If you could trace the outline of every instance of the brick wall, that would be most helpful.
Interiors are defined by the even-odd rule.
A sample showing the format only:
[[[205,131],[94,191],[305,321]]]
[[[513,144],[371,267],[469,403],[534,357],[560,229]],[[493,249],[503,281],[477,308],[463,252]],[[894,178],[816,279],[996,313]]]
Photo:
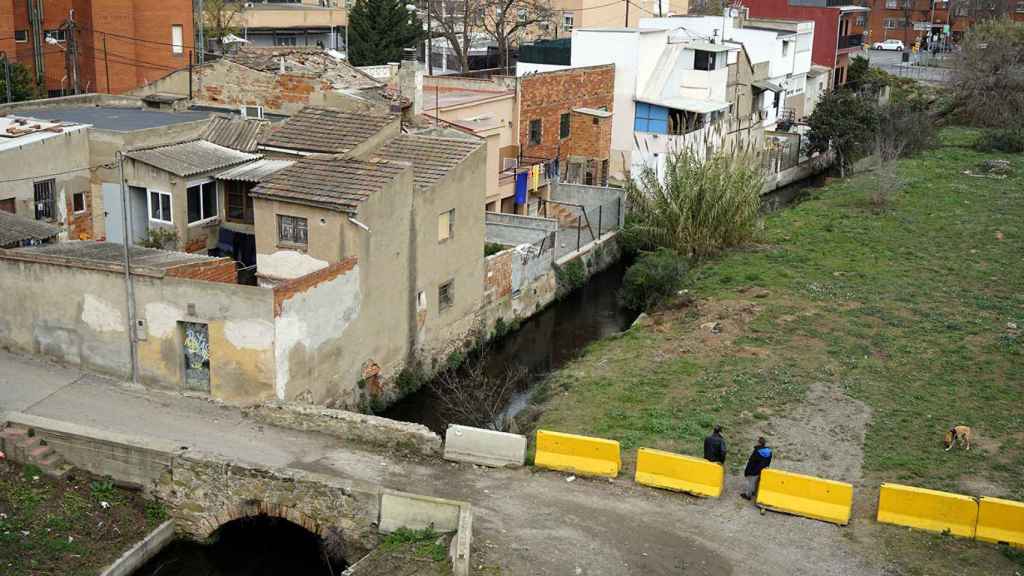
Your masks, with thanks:
[[[84,204],[86,211],[74,213],[73,198],[74,194],[68,194],[66,207],[68,235],[69,240],[88,240],[93,238],[92,197],[92,192],[89,190],[84,190],[85,198]]]
[[[78,29],[80,89],[84,92],[102,92],[123,93],[160,78],[173,71],[187,66],[189,52],[193,44],[192,4],[190,0],[63,0],[46,0],[43,12],[43,30],[58,29],[73,8]],[[44,74],[47,90],[60,90],[65,74],[65,58],[62,49],[43,43]],[[5,13],[13,12],[13,29],[30,30],[26,2],[19,0],[0,0],[0,38],[10,37],[4,30]],[[6,48],[5,40],[0,40],[0,50],[16,52],[18,61],[33,69],[33,42],[20,43],[13,49]],[[181,24],[183,49],[180,54],[174,54],[171,45],[172,37],[171,26]],[[110,86],[106,85],[109,68]],[[106,51],[103,45],[104,36],[107,40]],[[66,80],[62,86],[69,88]]]
[[[600,131],[606,131],[607,135],[594,136],[594,130],[585,130],[579,134],[580,143],[576,143],[577,134],[571,127],[569,138],[560,139],[560,118],[563,113],[572,113],[572,109],[582,107],[613,110],[614,87],[614,64],[533,74],[522,78],[520,102],[520,131],[519,140],[524,156],[544,158],[553,158],[560,153],[562,158],[566,157],[571,149],[589,150],[587,156],[599,159],[608,159],[611,134],[611,122],[599,123]],[[541,141],[540,145],[531,145],[529,138],[530,123],[535,119],[541,119]]]
[[[281,282],[274,286],[274,311],[275,317],[280,315],[283,303],[297,294],[303,293],[313,287],[342,275],[353,269],[357,262],[357,258],[351,257],[301,277]]]
[[[229,258],[220,258],[215,260],[179,266],[167,270],[166,275],[172,277],[177,277],[214,282],[237,284],[237,269],[234,261]]]
[[[15,43],[13,37],[15,28],[14,25],[14,5],[13,0],[9,1],[0,0],[0,52],[6,53],[9,59],[13,60],[16,56]]]

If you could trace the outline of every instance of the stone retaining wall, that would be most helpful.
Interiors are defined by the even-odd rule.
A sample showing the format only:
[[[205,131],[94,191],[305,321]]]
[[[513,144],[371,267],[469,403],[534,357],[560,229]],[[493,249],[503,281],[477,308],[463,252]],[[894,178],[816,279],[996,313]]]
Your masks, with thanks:
[[[259,421],[281,427],[303,431],[315,431],[353,442],[374,446],[381,446],[391,450],[434,457],[441,453],[442,438],[423,425],[397,421],[381,417],[296,403],[275,402],[259,406],[251,410],[250,414]]]

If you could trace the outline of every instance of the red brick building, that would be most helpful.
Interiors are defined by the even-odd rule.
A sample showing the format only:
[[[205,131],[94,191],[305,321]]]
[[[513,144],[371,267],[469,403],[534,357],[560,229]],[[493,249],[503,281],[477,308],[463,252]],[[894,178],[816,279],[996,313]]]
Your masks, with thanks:
[[[0,0],[0,50],[7,51],[10,59],[25,65],[52,96],[74,93],[74,75],[77,70],[79,92],[99,92],[122,93],[162,77],[174,70],[187,66],[189,53],[194,47],[192,0],[162,0],[158,2],[142,0]],[[77,52],[77,58],[65,57],[69,48]]]
[[[769,18],[793,20],[811,20],[815,21],[812,51],[812,63],[832,69],[832,86],[838,86],[845,84],[847,76],[846,72],[851,56],[863,50],[870,8],[856,5],[858,0],[843,1],[839,0],[748,0],[749,16],[757,18]]]
[[[519,114],[519,141],[523,157],[549,160],[558,158],[561,173],[566,181],[588,184],[599,184],[607,181],[610,150],[614,91],[614,65],[600,65],[532,74],[522,77],[520,83]]]
[[[877,42],[891,38],[902,40],[907,47],[923,36],[941,36],[945,30],[945,26],[949,26],[949,39],[953,42],[959,42],[964,34],[977,20],[977,15],[971,13],[969,2],[961,1],[938,0],[933,3],[931,0],[872,0],[869,36],[870,42]],[[1024,0],[1007,0],[1007,14],[1018,21],[1024,21]]]

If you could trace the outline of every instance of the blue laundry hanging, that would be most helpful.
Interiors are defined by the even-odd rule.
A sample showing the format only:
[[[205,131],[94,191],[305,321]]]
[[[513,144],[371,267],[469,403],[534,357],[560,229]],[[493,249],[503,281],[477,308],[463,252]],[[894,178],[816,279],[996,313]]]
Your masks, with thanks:
[[[527,202],[528,180],[529,172],[521,172],[516,174],[515,191],[515,204],[520,205],[528,203]]]

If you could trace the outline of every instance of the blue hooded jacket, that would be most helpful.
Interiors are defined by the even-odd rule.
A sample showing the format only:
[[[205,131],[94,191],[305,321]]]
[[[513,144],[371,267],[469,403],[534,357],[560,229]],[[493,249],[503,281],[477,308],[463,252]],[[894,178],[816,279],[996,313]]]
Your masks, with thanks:
[[[759,448],[755,447],[748,460],[744,473],[745,476],[759,476],[762,470],[770,466],[773,453],[771,448],[766,446]]]

